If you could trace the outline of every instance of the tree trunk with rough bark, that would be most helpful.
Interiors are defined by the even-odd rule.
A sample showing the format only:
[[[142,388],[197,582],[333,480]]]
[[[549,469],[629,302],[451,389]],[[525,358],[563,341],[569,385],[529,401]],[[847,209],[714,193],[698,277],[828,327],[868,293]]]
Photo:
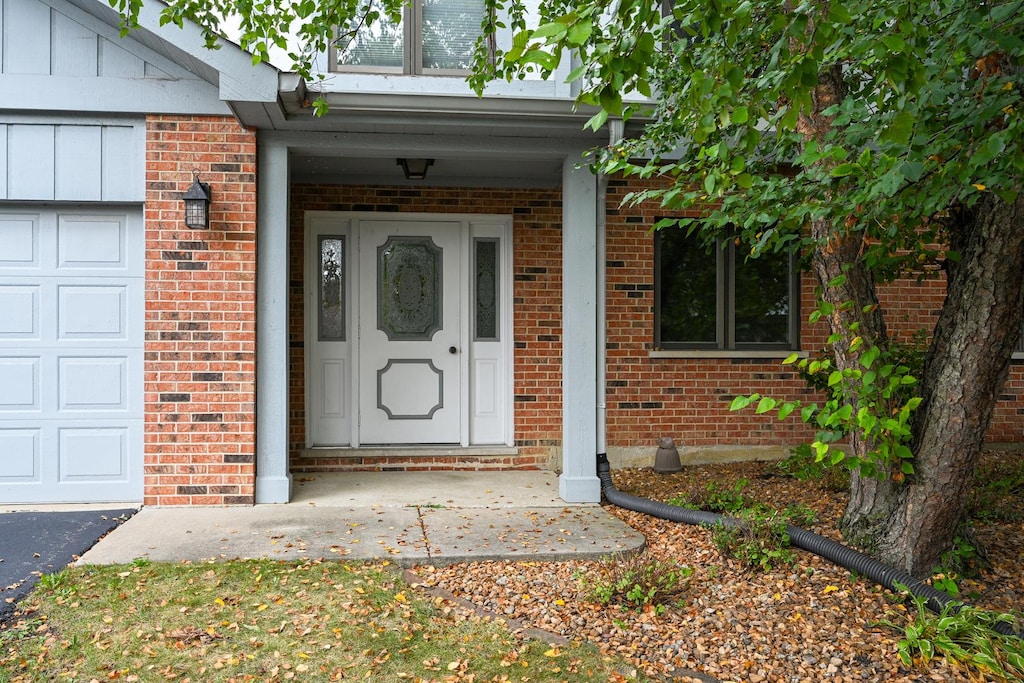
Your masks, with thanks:
[[[861,257],[865,247],[863,233],[849,231],[828,221],[811,221],[810,232],[816,246],[810,255],[811,268],[818,280],[823,301],[833,306],[828,319],[831,334],[838,340],[831,346],[836,370],[860,369],[860,356],[870,345],[884,350],[888,348],[888,338],[883,311],[879,305],[874,277]],[[870,549],[874,545],[872,537],[881,529],[895,504],[898,485],[889,478],[879,479],[862,477],[854,470],[851,477],[852,504],[843,520],[843,535],[862,548]],[[807,141],[821,142],[833,123],[821,112],[843,99],[847,91],[841,70],[835,68],[820,74],[812,110],[801,117],[797,128]],[[858,432],[849,435],[846,449],[851,456],[864,460],[874,446]],[[870,343],[857,349],[851,349],[852,329]],[[869,517],[872,524],[864,524]]]
[[[850,500],[840,525],[845,538],[884,561],[917,575],[929,575],[952,544],[963,516],[966,499],[978,457],[1019,336],[1024,312],[1024,193],[1011,205],[988,193],[968,210],[954,212],[949,231],[950,249],[960,254],[960,261],[949,261],[946,298],[935,330],[919,388],[922,402],[913,418],[913,474],[899,483],[890,476],[875,478],[852,473]],[[858,368],[862,350],[851,349],[851,324],[856,323],[857,334],[883,351],[889,347],[884,315],[878,303],[874,277],[862,258],[863,235],[827,221],[815,221],[809,226],[816,245],[810,259],[825,301],[834,307],[829,319],[831,331],[839,339],[832,347],[836,369]],[[841,71],[836,68],[820,73],[812,110],[802,115],[797,128],[807,141],[821,141],[833,122],[822,113],[847,94]],[[875,446],[856,433],[850,435],[848,447],[852,455],[862,458]]]
[[[923,401],[913,419],[914,473],[903,484],[855,477],[842,526],[845,537],[869,548],[879,559],[921,576],[929,575],[952,544],[963,516],[973,474],[998,397],[1008,373],[1011,356],[1019,340],[1024,304],[1024,194],[1010,205],[989,194],[975,206],[956,215],[950,231],[951,249],[960,253],[960,261],[949,263],[947,294],[927,357],[920,391]]]

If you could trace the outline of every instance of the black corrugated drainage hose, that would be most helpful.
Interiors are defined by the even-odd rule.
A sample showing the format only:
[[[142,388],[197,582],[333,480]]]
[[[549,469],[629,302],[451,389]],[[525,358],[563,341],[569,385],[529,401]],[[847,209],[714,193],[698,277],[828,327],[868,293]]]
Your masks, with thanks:
[[[900,592],[898,585],[903,587],[915,597],[923,598],[928,608],[937,613],[952,602],[954,611],[958,611],[960,603],[947,594],[917,579],[905,571],[889,566],[862,553],[832,540],[798,527],[787,525],[787,533],[793,546],[803,549],[868,578],[891,591]],[[607,454],[597,454],[597,473],[601,483],[602,493],[609,502],[620,507],[671,521],[709,527],[722,526],[727,528],[741,526],[743,522],[737,519],[709,512],[684,508],[618,491],[612,482]],[[998,622],[995,626],[996,630],[1005,635],[1019,636],[1008,623]]]

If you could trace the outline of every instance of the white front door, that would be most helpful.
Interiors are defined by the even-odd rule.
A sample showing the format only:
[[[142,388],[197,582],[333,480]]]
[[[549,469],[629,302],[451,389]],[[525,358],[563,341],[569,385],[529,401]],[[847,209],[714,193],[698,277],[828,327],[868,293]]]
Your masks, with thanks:
[[[466,340],[461,324],[461,225],[457,222],[366,221],[360,224],[359,341],[360,375],[360,443],[365,444],[427,443],[460,443],[462,409],[461,401],[461,352]]]
[[[511,219],[506,216],[411,214],[391,215],[309,211],[306,216],[307,443],[312,448],[431,444],[460,445],[512,445],[512,352]]]

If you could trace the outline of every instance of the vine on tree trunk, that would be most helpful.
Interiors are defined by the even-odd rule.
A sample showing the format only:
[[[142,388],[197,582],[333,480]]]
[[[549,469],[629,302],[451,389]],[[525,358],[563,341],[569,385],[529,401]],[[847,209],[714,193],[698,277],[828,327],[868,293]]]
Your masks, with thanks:
[[[817,431],[812,447],[818,462],[826,460],[833,465],[843,463],[861,476],[877,478],[889,477],[898,484],[914,473],[914,455],[910,447],[912,437],[911,418],[922,399],[913,392],[918,383],[913,367],[902,362],[901,353],[875,346],[858,334],[859,323],[853,322],[848,333],[836,332],[828,340],[832,345],[844,337],[850,340],[849,353],[857,357],[857,366],[840,368],[830,359],[800,358],[796,352],[782,362],[787,365],[794,365],[810,382],[823,387],[826,393],[825,403],[806,403],[800,400],[782,401],[758,393],[734,398],[730,410],[741,410],[755,403],[758,415],[776,410],[780,420],[797,413],[802,421],[815,427]],[[837,443],[848,439],[857,433],[868,446],[864,453],[848,452],[836,447]],[[810,317],[811,322],[833,315],[835,306],[823,301]]]

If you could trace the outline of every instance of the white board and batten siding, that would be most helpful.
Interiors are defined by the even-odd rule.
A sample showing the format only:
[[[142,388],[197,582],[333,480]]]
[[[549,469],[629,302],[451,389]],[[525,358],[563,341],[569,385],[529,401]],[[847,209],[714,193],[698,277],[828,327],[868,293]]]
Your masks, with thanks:
[[[95,15],[65,0],[0,0],[0,121],[4,109],[15,111],[145,114],[156,113],[230,114],[231,110],[219,95],[216,70],[179,52],[153,49],[140,42],[141,35],[121,39],[115,17],[109,7],[97,5]],[[171,53],[185,62],[185,67],[170,57]]]
[[[95,29],[97,20],[87,13],[64,3],[50,3],[38,0],[1,0],[0,8],[5,29],[2,35],[3,45],[3,74],[71,76],[93,76],[102,75],[140,78],[144,76],[145,61],[129,53],[121,45],[102,36]]]
[[[11,115],[0,120],[0,200],[17,201],[117,202],[142,202],[145,196],[144,173],[145,126],[142,121],[68,119],[57,121]]]
[[[231,115],[232,110],[220,95],[225,83],[250,83],[255,72],[262,102],[276,100],[277,71],[269,67],[254,70],[248,57],[233,45],[215,53],[205,50],[197,28],[159,27],[154,8],[143,7],[142,28],[122,39],[116,15],[105,2],[81,0],[0,0],[0,503],[139,502],[143,497],[144,230],[146,115]]]

